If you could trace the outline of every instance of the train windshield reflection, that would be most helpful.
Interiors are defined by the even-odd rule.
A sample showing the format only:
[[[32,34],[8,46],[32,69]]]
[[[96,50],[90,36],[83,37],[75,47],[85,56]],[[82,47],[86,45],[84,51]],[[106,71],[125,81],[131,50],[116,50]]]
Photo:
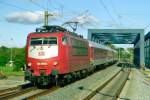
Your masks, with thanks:
[[[30,45],[40,45],[45,44],[56,45],[57,43],[57,38],[55,37],[45,37],[43,38],[31,38]]]

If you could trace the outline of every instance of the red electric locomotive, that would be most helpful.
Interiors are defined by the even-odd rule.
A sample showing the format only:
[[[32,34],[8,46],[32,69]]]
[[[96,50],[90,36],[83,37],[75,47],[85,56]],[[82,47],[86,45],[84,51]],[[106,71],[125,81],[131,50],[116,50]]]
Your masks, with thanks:
[[[88,69],[89,66],[90,68],[90,64],[88,52],[88,42],[84,39],[58,26],[46,26],[48,27],[44,27],[44,29],[37,29],[37,31],[33,33],[30,33],[27,38],[26,51],[26,57],[27,69],[25,73],[25,79],[31,81],[31,83],[38,84],[46,85],[52,82],[57,82],[63,83],[65,78],[66,79],[71,78],[70,73],[71,73],[76,75],[79,70]]]
[[[104,63],[106,63],[106,61],[111,62],[115,61],[114,60],[114,51],[104,46],[97,46],[95,45],[100,45],[88,41],[79,36],[78,35],[68,31],[65,29],[59,26],[47,26],[40,29],[37,29],[36,32],[30,33],[27,38],[26,51],[26,63],[27,67],[25,73],[25,79],[36,85],[41,85],[56,84],[63,85],[70,82],[75,79],[79,78],[84,77],[95,69],[95,66]]]

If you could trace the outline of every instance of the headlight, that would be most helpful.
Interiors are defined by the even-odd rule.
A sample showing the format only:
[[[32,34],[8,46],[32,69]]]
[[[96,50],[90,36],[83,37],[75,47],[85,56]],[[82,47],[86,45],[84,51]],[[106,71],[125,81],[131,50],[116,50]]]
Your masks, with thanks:
[[[48,65],[48,63],[46,62],[37,62],[38,67],[40,65]]]
[[[49,64],[45,62],[41,62],[41,65],[47,65]]]
[[[53,63],[54,66],[58,65],[58,63],[59,62],[55,61]]]
[[[31,66],[32,65],[30,61],[28,64],[28,66]]]
[[[37,62],[37,65],[40,65],[40,62]]]

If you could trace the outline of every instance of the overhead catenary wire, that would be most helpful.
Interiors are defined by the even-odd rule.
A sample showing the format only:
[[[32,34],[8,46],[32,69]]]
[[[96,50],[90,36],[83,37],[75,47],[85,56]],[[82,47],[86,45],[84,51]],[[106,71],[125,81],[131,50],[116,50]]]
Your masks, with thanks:
[[[114,18],[112,16],[109,11],[107,7],[103,1],[104,0],[99,0],[100,3],[104,8],[106,12],[114,23],[118,26],[118,24]]]
[[[47,0],[47,11],[50,11],[51,13],[51,9],[49,8],[53,8],[53,10],[60,11],[61,16],[64,17],[64,10],[63,12],[64,8],[63,3],[62,5],[59,1],[59,5],[58,3],[59,7],[56,7],[52,4],[55,4],[51,1],[53,0]],[[56,2],[55,1],[55,3],[56,3]]]
[[[118,21],[120,26],[122,26],[122,24],[120,18],[121,17],[118,13],[114,4],[113,0],[111,0],[112,4],[111,2],[112,6],[112,8],[117,17]]]
[[[12,4],[9,3],[4,1],[0,1],[0,4],[2,4],[15,8],[22,10],[33,12],[32,10],[25,8]]]
[[[36,12],[26,8],[22,7],[9,3],[5,1],[0,1],[0,4],[3,5],[4,5],[14,8],[21,10],[30,12],[36,14],[38,14]],[[5,18],[5,17],[4,16],[4,18]]]
[[[12,4],[9,3],[4,1],[0,1],[0,5],[1,4],[11,7],[22,10],[31,12],[37,14],[36,12],[29,9],[25,8]],[[33,0],[29,0],[31,1]],[[37,6],[38,6],[38,5],[37,4]],[[39,5],[39,7],[40,7],[40,6]]]
[[[52,7],[52,1],[50,0],[45,0],[45,4],[44,2],[45,6],[43,6],[38,3],[33,1],[34,0],[29,0],[30,2],[34,4],[40,8],[41,8],[45,11],[51,12],[51,9],[50,11],[49,6]]]
[[[49,2],[49,4],[53,9],[60,10],[60,9],[63,5],[63,4],[59,2],[58,4],[55,0],[55,3],[51,1],[53,0],[48,0]],[[59,7],[55,7],[57,6],[53,4],[55,4],[56,4],[56,2]]]
[[[36,11],[35,11],[22,7],[19,6],[6,1],[0,1],[0,5],[4,5],[14,8],[25,11],[31,12],[31,13],[43,15],[45,13],[39,13]],[[62,20],[60,20],[60,22],[65,22]],[[6,18],[5,16],[4,18]],[[47,1],[48,0],[46,0],[46,1]],[[53,14],[53,13],[52,12],[52,14]]]
[[[2,4],[6,5],[10,7],[16,8],[22,10],[31,12],[36,14],[36,12],[29,9],[25,8],[12,4],[8,3],[9,2],[0,1],[0,4]]]
[[[45,9],[45,7],[41,5],[36,2],[32,1],[34,0],[29,0],[30,2],[38,7],[43,9],[44,11]]]
[[[49,10],[49,5],[50,7],[51,1],[50,0],[47,0],[47,10]]]

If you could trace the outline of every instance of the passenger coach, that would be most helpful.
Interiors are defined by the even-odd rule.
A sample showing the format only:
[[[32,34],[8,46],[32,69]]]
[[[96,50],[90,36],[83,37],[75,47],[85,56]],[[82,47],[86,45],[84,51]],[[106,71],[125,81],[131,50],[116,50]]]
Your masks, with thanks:
[[[95,65],[105,64],[112,63],[116,61],[117,61],[117,52],[116,51],[112,49],[107,47],[107,46],[100,44],[90,41],[89,42],[89,46],[90,52],[89,50],[90,54],[90,61],[92,65],[97,66]]]

